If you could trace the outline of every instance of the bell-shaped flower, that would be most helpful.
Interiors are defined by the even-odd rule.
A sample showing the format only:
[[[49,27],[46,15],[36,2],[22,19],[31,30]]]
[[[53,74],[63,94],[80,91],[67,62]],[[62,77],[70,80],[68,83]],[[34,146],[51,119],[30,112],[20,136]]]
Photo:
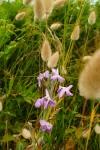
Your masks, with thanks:
[[[58,81],[62,83],[63,82],[66,80],[60,76],[59,73],[58,69],[52,69],[53,76],[51,76],[51,80],[54,81],[58,79]]]
[[[73,96],[73,95],[70,91],[70,90],[73,86],[74,85],[69,85],[71,86],[65,87],[59,86],[59,89],[57,91],[59,95],[59,99],[60,98],[65,94],[67,96]]]
[[[50,123],[44,120],[40,120],[41,129],[40,127],[41,131],[46,131],[47,133],[51,133],[49,132],[53,129],[53,125]]]
[[[56,104],[50,97],[48,90],[46,88],[46,96],[42,98],[37,100],[35,104],[35,107],[38,108],[42,106],[44,107],[44,110],[47,108],[48,104],[52,107],[54,107]]]
[[[38,86],[41,87],[42,85],[42,83],[41,83],[44,77],[45,78],[49,78],[49,71],[48,70],[42,74],[41,72],[38,78],[37,77],[38,81]]]

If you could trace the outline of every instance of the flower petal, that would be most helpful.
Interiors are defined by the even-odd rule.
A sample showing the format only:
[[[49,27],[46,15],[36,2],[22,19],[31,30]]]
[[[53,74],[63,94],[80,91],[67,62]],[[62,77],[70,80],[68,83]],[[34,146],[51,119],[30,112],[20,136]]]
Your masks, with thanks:
[[[43,75],[45,78],[49,78],[49,71],[47,69],[47,71],[43,73]]]
[[[49,102],[50,106],[53,107],[57,104],[51,99]]]
[[[47,122],[46,121],[41,119],[40,121],[39,121],[41,126],[45,126]]]
[[[60,98],[64,95],[65,91],[66,90],[62,89],[61,90],[59,93],[59,98]]]
[[[38,99],[35,104],[35,107],[38,108],[41,106],[41,99]]]
[[[52,73],[55,75],[59,75],[59,73],[58,69],[53,69],[52,67]]]
[[[60,76],[58,76],[58,81],[62,82],[61,83],[65,81],[65,79]]]
[[[58,78],[58,75],[53,75],[52,77],[51,75],[51,80],[54,81]]]

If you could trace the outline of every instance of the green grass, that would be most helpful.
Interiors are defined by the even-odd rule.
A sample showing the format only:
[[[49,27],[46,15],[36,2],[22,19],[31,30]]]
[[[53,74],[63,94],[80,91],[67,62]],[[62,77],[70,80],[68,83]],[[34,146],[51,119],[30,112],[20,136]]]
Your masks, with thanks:
[[[50,150],[48,149],[57,150],[70,150],[72,147],[72,150],[86,150],[86,146],[88,150],[100,150],[100,135],[97,135],[94,130],[95,123],[100,123],[100,107],[97,101],[94,105],[94,108],[97,108],[95,113],[93,118],[92,114],[93,109],[91,105],[91,101],[87,101],[85,108],[84,117],[82,114],[85,99],[79,95],[78,85],[78,81],[79,75],[84,65],[82,58],[86,55],[90,55],[96,51],[96,49],[100,48],[100,4],[99,0],[95,5],[90,5],[90,3],[85,0],[78,1],[74,4],[73,0],[69,0],[64,6],[58,9],[54,10],[46,22],[45,20],[41,21],[34,22],[33,6],[23,6],[21,1],[17,1],[12,3],[4,2],[0,7],[0,99],[3,103],[3,109],[0,113],[0,150],[9,150],[10,148],[14,150],[24,150],[29,145],[36,143],[39,137],[43,136],[45,144],[42,146],[38,146],[36,150]],[[48,69],[51,71],[41,57],[41,49],[44,37],[43,34],[45,34],[49,41],[53,52],[60,51],[60,58],[57,67],[60,71],[60,75],[66,80],[62,86],[66,86],[73,85],[71,92],[73,93],[73,97],[65,97],[60,101],[57,96],[56,102],[57,100],[59,103],[56,107],[52,109],[48,108],[44,116],[45,119],[53,124],[53,131],[49,134],[40,132],[39,120],[44,115],[43,109],[39,108],[40,109],[35,108],[34,105],[37,99],[45,96],[45,86],[41,89],[38,88],[38,84],[37,78],[42,71],[42,73]],[[71,41],[70,37],[72,32],[74,28],[77,23],[79,24],[81,29],[80,36],[79,40],[75,41]],[[92,9],[96,11],[97,18],[96,23],[92,26],[88,24],[88,17]],[[25,139],[20,135],[21,131],[24,127],[30,130],[32,134],[32,139],[28,140]],[[62,22],[62,27],[54,31],[48,30],[51,24],[56,22]],[[19,21],[15,19],[15,15],[20,11],[26,11],[26,17]],[[83,131],[87,130],[91,125],[91,134],[87,143],[87,138],[83,138],[82,135]],[[67,71],[67,74],[61,74],[63,65]],[[6,94],[9,95],[4,99],[1,97]],[[28,121],[32,123],[32,128],[28,125]],[[91,116],[94,120],[90,126]],[[55,91],[56,91],[59,84],[57,83],[55,87]],[[14,134],[18,134],[17,138],[13,137]],[[51,88],[51,82],[47,87]],[[80,123],[83,117],[82,123]],[[53,90],[54,95],[55,97],[55,93]],[[51,120],[49,119],[51,116]]]

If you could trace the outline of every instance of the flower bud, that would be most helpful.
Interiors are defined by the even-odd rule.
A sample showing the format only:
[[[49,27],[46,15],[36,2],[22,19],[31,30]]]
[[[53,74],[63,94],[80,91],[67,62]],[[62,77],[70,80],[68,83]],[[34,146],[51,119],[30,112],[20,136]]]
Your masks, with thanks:
[[[74,40],[75,41],[79,39],[80,32],[80,28],[78,24],[74,29],[71,35],[71,40]]]
[[[53,54],[49,60],[47,65],[48,65],[49,68],[52,68],[56,67],[59,59],[59,52],[57,52]]]
[[[22,13],[18,13],[15,17],[16,20],[22,20],[26,14],[26,12],[20,12]]]
[[[96,22],[96,16],[95,11],[92,11],[89,16],[88,18],[88,22],[91,26],[92,25]]]

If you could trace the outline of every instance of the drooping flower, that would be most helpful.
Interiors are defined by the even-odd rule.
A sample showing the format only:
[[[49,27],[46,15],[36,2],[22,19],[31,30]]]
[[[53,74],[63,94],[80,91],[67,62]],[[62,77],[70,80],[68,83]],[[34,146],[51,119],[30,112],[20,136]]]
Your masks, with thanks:
[[[74,29],[71,35],[71,40],[74,40],[75,41],[79,39],[80,32],[80,28],[78,24]]]
[[[96,22],[96,16],[95,11],[92,11],[89,16],[88,18],[88,22],[91,26],[92,25]]]
[[[56,104],[50,97],[48,90],[46,88],[46,96],[42,98],[37,100],[35,104],[35,107],[38,108],[42,106],[44,107],[44,111],[47,107],[49,103],[50,107],[54,107]]]
[[[65,94],[67,96],[73,96],[73,95],[70,91],[70,90],[73,86],[74,85],[69,85],[71,86],[65,87],[59,86],[59,89],[57,91],[59,95],[59,99],[60,98]]]
[[[50,58],[47,65],[48,65],[49,68],[53,68],[56,67],[57,64],[59,59],[59,52],[55,52]]]
[[[53,125],[50,123],[44,120],[40,120],[40,124],[41,126],[40,130],[42,131],[46,131],[47,133],[51,133],[49,132],[53,129]]]
[[[100,50],[99,50],[97,51],[96,51],[94,55],[92,57],[86,64],[79,77],[79,89],[80,95],[87,99],[100,99]]]
[[[42,86],[41,81],[42,83],[43,78],[49,78],[49,71],[48,70],[42,74],[41,72],[38,78],[37,77],[38,81],[38,86],[41,87]]]
[[[51,80],[54,81],[58,79],[58,81],[62,82],[61,83],[65,81],[65,79],[60,76],[59,73],[58,69],[52,69],[53,76],[51,76]]]
[[[94,127],[96,134],[100,134],[100,127],[97,123],[95,127]]]
[[[15,17],[16,20],[21,20],[25,17],[26,13],[27,12],[22,12],[18,13]]]
[[[23,128],[21,134],[25,139],[30,139],[31,138],[31,134],[30,131],[25,128]]]

